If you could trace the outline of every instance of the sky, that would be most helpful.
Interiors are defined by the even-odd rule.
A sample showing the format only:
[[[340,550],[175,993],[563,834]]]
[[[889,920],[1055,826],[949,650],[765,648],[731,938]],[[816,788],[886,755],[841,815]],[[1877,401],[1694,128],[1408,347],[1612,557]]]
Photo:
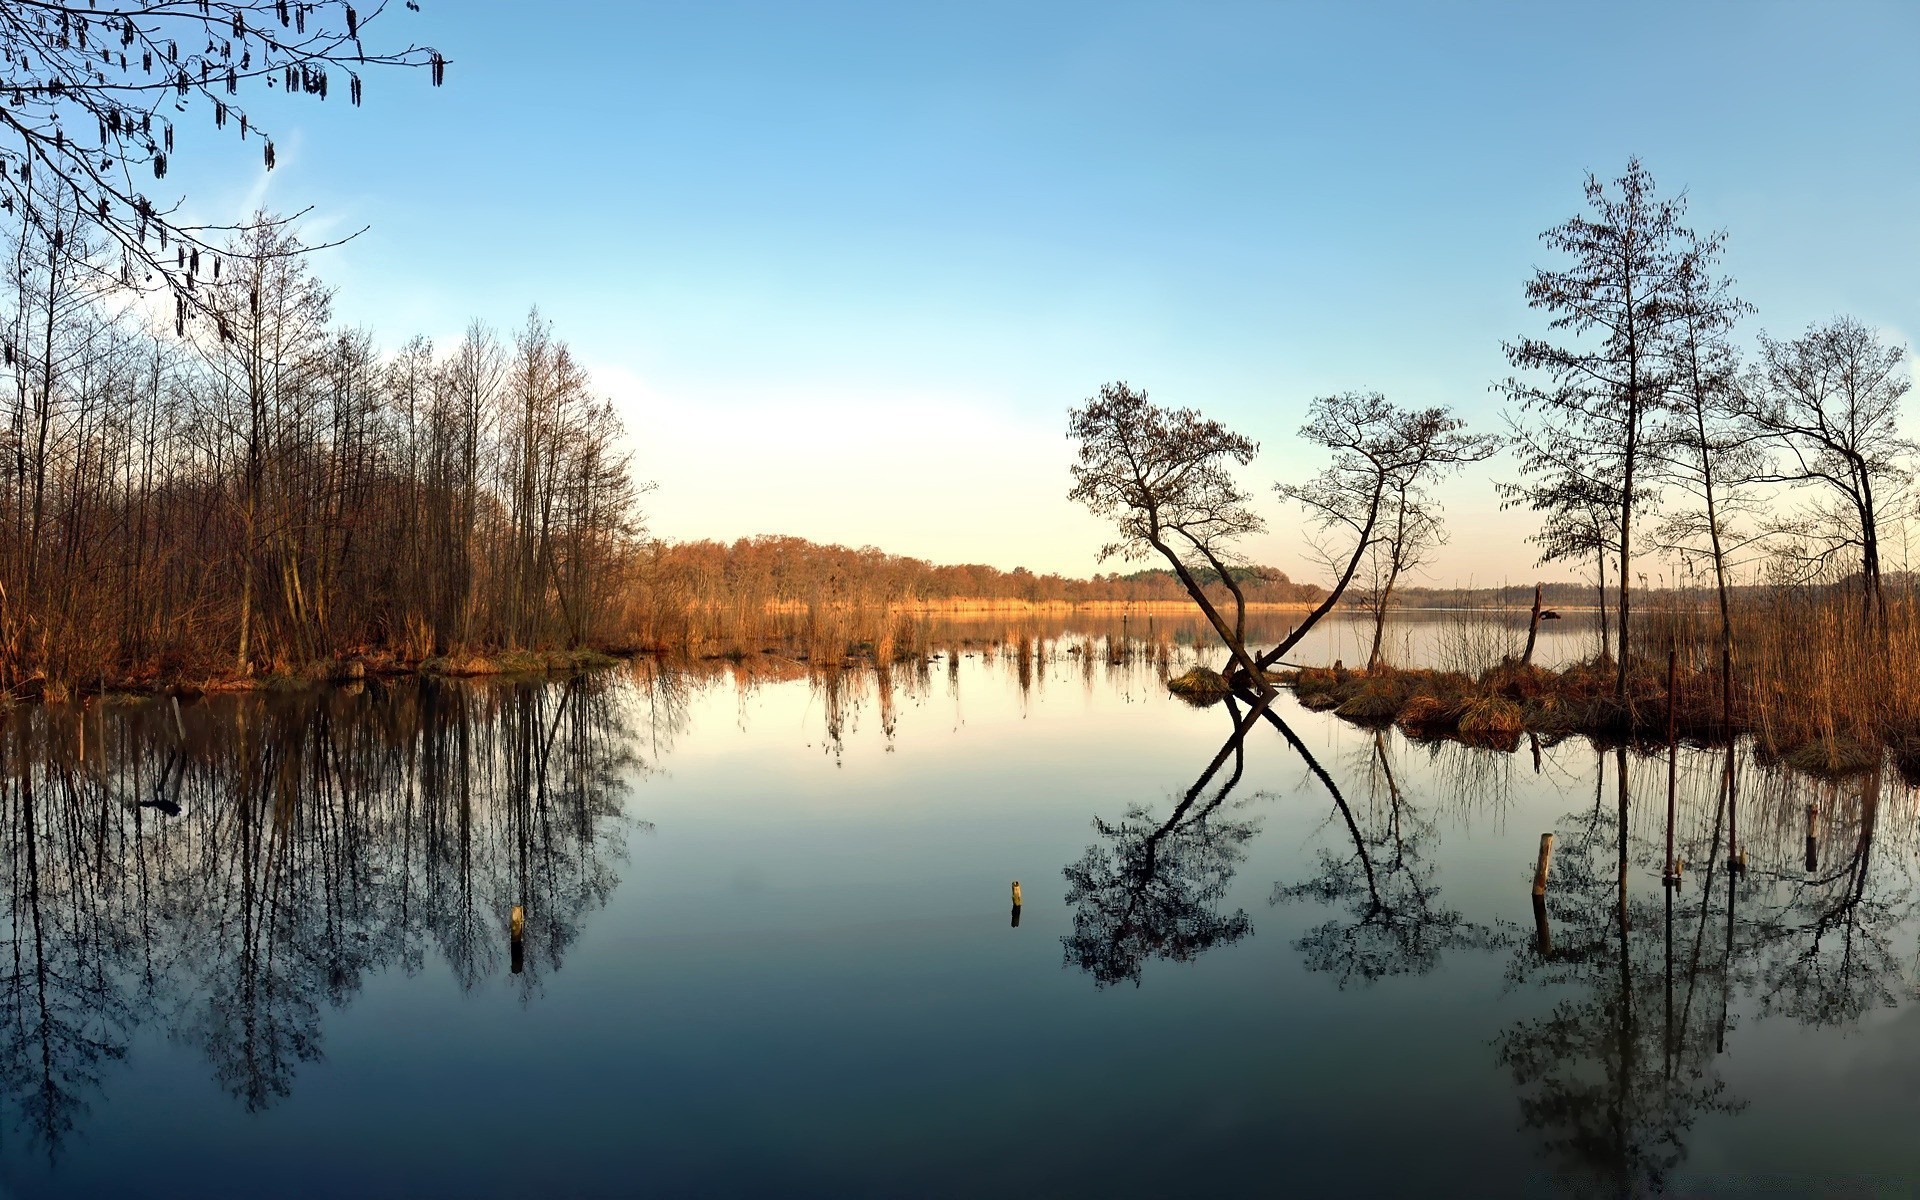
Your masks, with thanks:
[[[1586,172],[1612,179],[1637,153],[1665,192],[1686,191],[1693,224],[1729,231],[1728,267],[1758,312],[1742,333],[1788,335],[1844,311],[1909,344],[1920,328],[1920,4],[1631,4],[627,3],[422,0],[417,14],[396,3],[368,31],[372,43],[430,42],[452,61],[440,90],[420,72],[370,74],[363,108],[266,94],[251,109],[276,135],[279,169],[262,172],[255,147],[184,128],[190,164],[173,172],[203,212],[310,209],[309,237],[367,229],[314,264],[339,290],[336,313],[393,348],[417,332],[450,341],[473,319],[511,332],[536,304],[625,416],[654,534],[676,539],[784,533],[935,559],[1080,574],[1098,570],[1104,527],[1070,503],[1065,411],[1111,380],[1126,380],[1166,405],[1194,406],[1262,443],[1245,476],[1271,526],[1245,547],[1252,557],[1309,579],[1301,518],[1268,490],[1322,464],[1296,434],[1313,396],[1375,389],[1406,405],[1450,405],[1477,430],[1502,429],[1503,340],[1543,331],[1521,290],[1533,268],[1554,263],[1538,234],[1578,212]],[[1492,483],[1513,473],[1501,457],[1442,487],[1452,537],[1423,582],[1485,584],[1573,576],[1535,567],[1528,516],[1499,510]]]

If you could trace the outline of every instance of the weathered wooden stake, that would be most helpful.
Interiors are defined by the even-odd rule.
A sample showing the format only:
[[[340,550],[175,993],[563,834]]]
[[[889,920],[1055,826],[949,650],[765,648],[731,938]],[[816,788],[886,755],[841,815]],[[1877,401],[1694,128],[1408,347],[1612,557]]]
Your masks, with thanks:
[[[1542,833],[1532,893],[1535,897],[1545,897],[1548,880],[1552,853],[1553,833]]]
[[[171,707],[177,734],[181,742],[185,741],[184,727],[178,697],[174,695],[171,699]]]
[[[1532,899],[1533,908],[1536,924],[1537,946],[1542,959],[1552,959],[1553,949],[1550,928],[1544,895],[1537,892]]]
[[[1809,872],[1817,871],[1818,859],[1818,811],[1816,805],[1809,804],[1806,809],[1807,827],[1805,850],[1805,869]]]
[[[1532,605],[1528,636],[1522,660],[1522,666],[1530,666],[1536,643],[1538,627],[1541,619],[1543,592],[1543,585],[1536,582]]]
[[[515,975],[523,972],[524,958],[524,935],[525,919],[523,906],[515,905],[511,911],[510,925],[511,971]]]
[[[1011,915],[1011,927],[1019,928],[1022,908],[1022,894],[1020,884],[1017,880],[1012,882],[1011,891],[1012,906]]]

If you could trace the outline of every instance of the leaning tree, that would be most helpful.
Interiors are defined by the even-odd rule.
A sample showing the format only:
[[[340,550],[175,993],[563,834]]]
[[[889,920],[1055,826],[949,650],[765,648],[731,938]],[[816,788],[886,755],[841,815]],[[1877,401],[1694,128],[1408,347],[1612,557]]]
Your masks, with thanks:
[[[1079,443],[1069,498],[1083,503],[1094,515],[1114,522],[1120,537],[1103,547],[1100,556],[1139,559],[1155,553],[1164,559],[1229,650],[1235,670],[1264,695],[1273,692],[1245,646],[1246,600],[1234,567],[1242,564],[1234,543],[1264,526],[1230,472],[1230,464],[1250,464],[1258,444],[1189,408],[1167,409],[1150,403],[1146,393],[1115,381],[1069,413],[1068,436]],[[1200,576],[1208,571],[1217,576],[1233,599],[1234,611],[1231,623],[1207,593]]]

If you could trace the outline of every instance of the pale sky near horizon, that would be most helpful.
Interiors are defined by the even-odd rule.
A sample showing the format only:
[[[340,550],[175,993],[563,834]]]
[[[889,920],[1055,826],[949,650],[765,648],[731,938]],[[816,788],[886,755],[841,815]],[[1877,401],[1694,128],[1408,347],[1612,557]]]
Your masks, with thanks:
[[[432,42],[453,60],[444,89],[385,72],[368,76],[366,107],[256,100],[278,142],[280,169],[264,177],[254,152],[186,122],[178,182],[204,213],[313,207],[312,233],[371,227],[315,264],[340,289],[337,311],[393,348],[415,332],[450,340],[474,317],[510,332],[537,303],[627,418],[655,532],[676,539],[782,532],[949,561],[1087,574],[1105,530],[1070,504],[1065,411],[1108,380],[1125,379],[1167,404],[1192,404],[1263,442],[1248,477],[1273,528],[1250,553],[1307,578],[1297,517],[1265,493],[1270,480],[1307,475],[1319,462],[1293,435],[1312,395],[1375,388],[1407,404],[1451,404],[1482,431],[1500,428],[1501,340],[1542,329],[1520,292],[1532,267],[1549,261],[1537,235],[1579,210],[1585,171],[1611,178],[1638,153],[1665,191],[1687,190],[1694,223],[1731,232],[1727,265],[1759,312],[1743,332],[1785,334],[1844,311],[1908,343],[1920,329],[1920,4],[1650,4],[511,4],[503,0],[424,0],[420,14],[393,3],[369,40]],[[1444,489],[1453,536],[1424,583],[1496,582],[1536,576],[1526,515],[1499,512],[1490,481],[1512,469],[1499,459]]]

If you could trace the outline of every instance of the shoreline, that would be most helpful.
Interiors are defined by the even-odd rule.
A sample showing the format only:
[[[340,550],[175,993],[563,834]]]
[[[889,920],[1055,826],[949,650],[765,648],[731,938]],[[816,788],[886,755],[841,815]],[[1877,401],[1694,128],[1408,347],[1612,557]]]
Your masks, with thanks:
[[[1669,702],[1664,674],[1642,664],[1629,676],[1629,699],[1624,706],[1614,696],[1614,667],[1582,662],[1556,670],[1508,662],[1476,678],[1438,671],[1386,668],[1371,672],[1341,668],[1306,668],[1268,674],[1269,680],[1291,690],[1303,708],[1332,714],[1363,726],[1395,726],[1415,741],[1450,739],[1512,752],[1523,735],[1555,741],[1574,734],[1608,742],[1668,742]],[[1866,732],[1784,728],[1755,713],[1746,697],[1736,701],[1730,720],[1722,718],[1719,675],[1706,670],[1680,674],[1673,696],[1673,727],[1681,741],[1724,746],[1731,738],[1750,737],[1764,759],[1777,760],[1812,775],[1830,778],[1857,776],[1879,768],[1889,759],[1909,779],[1920,779],[1920,728],[1883,727]],[[1198,700],[1208,680],[1188,688]]]

